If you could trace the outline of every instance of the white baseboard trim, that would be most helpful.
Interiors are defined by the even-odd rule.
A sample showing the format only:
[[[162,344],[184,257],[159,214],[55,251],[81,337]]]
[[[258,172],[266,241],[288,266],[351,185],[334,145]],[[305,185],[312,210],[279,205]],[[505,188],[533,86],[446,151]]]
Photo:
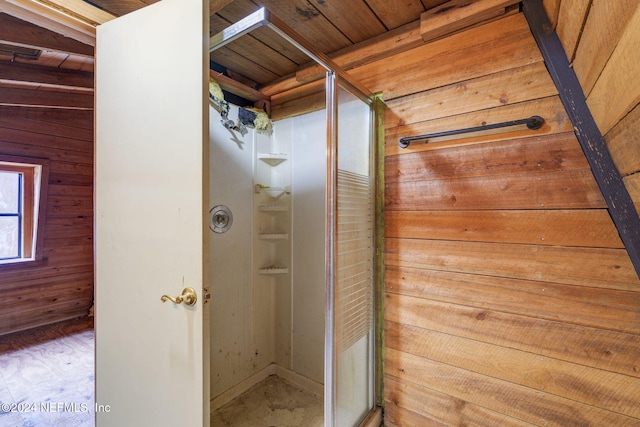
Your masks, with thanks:
[[[252,387],[265,379],[271,375],[276,375],[293,384],[303,389],[322,397],[324,393],[324,388],[323,384],[318,383],[308,378],[273,363],[235,386],[217,396],[210,401],[210,411],[213,412],[231,401]]]
[[[213,412],[231,401],[261,381],[267,378],[268,376],[276,374],[276,364],[271,364],[240,383],[236,385],[212,399],[210,404],[211,412]]]
[[[276,365],[276,375],[277,375],[291,383],[322,398],[323,398],[324,394],[324,385],[313,380],[288,369]]]

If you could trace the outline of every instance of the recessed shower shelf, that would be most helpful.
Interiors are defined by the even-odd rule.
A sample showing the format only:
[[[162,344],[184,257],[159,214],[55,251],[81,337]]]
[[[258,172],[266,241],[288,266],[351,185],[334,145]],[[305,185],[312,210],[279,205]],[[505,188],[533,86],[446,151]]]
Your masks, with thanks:
[[[283,275],[288,274],[289,270],[287,267],[269,266],[271,267],[265,267],[258,270],[259,274],[264,275]]]
[[[288,239],[288,233],[262,233],[258,235],[261,240],[284,240]]]
[[[287,153],[259,153],[257,158],[272,166],[276,166],[289,158]]]
[[[274,202],[278,200],[286,195],[290,194],[286,187],[271,187],[266,185],[260,184],[255,184],[255,193],[264,193],[269,195],[273,199],[275,199]]]

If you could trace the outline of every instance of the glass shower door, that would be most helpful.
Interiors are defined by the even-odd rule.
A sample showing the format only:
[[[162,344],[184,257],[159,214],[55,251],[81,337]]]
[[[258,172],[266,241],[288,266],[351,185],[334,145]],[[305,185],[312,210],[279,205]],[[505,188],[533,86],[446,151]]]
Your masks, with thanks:
[[[356,95],[357,91],[335,79],[327,85],[334,93],[333,105],[338,109],[333,116],[334,142],[333,157],[330,161],[330,192],[333,191],[333,218],[330,218],[334,239],[331,243],[333,254],[332,292],[327,294],[333,306],[332,328],[333,333],[330,360],[330,397],[331,401],[325,417],[325,426],[357,426],[374,406],[375,338],[374,328],[375,286],[375,209],[374,198],[375,192],[372,127],[372,108],[369,98]]]

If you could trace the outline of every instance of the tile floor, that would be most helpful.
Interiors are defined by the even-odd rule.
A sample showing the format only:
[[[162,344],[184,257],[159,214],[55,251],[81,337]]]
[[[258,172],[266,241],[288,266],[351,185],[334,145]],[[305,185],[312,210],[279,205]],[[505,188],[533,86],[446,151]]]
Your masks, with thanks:
[[[323,398],[312,393],[301,389],[289,383],[275,375],[271,375],[235,399],[213,413],[211,417],[211,427],[323,427]]]
[[[89,317],[55,324],[7,335],[0,336],[0,427],[94,427],[94,342],[93,318]]]

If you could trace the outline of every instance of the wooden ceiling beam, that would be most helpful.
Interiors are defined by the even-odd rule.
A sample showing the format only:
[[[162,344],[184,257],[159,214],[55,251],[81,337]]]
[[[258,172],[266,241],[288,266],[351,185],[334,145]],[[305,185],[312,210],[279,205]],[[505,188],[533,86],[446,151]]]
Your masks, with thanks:
[[[394,55],[419,46],[424,43],[420,35],[420,21],[415,21],[370,39],[347,47],[328,56],[345,70],[348,70],[362,64]],[[296,79],[300,82],[307,82],[315,80],[324,76],[325,70],[321,65],[313,65],[311,66],[304,66],[296,72]],[[271,93],[271,88],[264,92]],[[273,93],[277,93],[280,89],[276,89]]]
[[[68,15],[44,5],[36,0],[0,0],[0,12],[10,15],[23,21],[32,23],[34,25],[91,46],[95,46],[95,26]]]
[[[270,97],[257,90],[253,89],[238,81],[224,75],[213,70],[209,70],[210,76],[217,81],[221,88],[226,91],[250,101],[254,102],[261,101],[270,101]]]
[[[116,18],[117,17],[82,0],[37,0],[44,5],[85,22],[95,27],[96,26]]]
[[[603,137],[594,119],[577,76],[555,31],[548,30],[552,27],[541,0],[523,0],[523,11],[533,35],[541,52],[550,75],[558,90],[559,96],[570,120],[574,127],[576,136],[588,161],[595,179],[607,204],[609,212],[638,275],[640,278],[640,216],[636,210],[632,199],[606,145]]]
[[[11,44],[42,50],[49,50],[68,53],[88,57],[93,57],[94,53],[93,46],[85,44],[73,39],[14,17],[4,13],[0,13],[0,43]]]
[[[11,129],[28,129],[32,128],[32,123],[37,122],[59,121],[64,123],[69,126],[87,130],[87,124],[91,124],[90,131],[92,128],[94,114],[92,110],[51,109],[39,108],[29,108],[10,106],[0,106],[0,128]]]
[[[52,67],[46,67],[7,61],[0,61],[0,81],[26,83],[54,88],[67,89],[81,88],[84,89],[94,89],[94,76],[92,72],[63,69]]]
[[[458,31],[486,21],[505,15],[508,11],[509,7],[519,2],[519,0],[483,0],[472,2],[465,0],[451,0],[441,5],[428,10],[421,14],[421,18],[420,31],[422,39],[426,42],[432,41],[454,33]]]
[[[94,99],[93,94],[84,94],[26,89],[10,88],[3,88],[0,92],[0,106],[14,106],[62,109],[69,109],[92,110],[94,107]]]
[[[105,11],[116,16],[122,16],[145,7],[158,1],[159,0],[90,0],[95,4]],[[65,1],[63,0],[54,0],[57,1]],[[52,0],[45,0],[50,1]]]

